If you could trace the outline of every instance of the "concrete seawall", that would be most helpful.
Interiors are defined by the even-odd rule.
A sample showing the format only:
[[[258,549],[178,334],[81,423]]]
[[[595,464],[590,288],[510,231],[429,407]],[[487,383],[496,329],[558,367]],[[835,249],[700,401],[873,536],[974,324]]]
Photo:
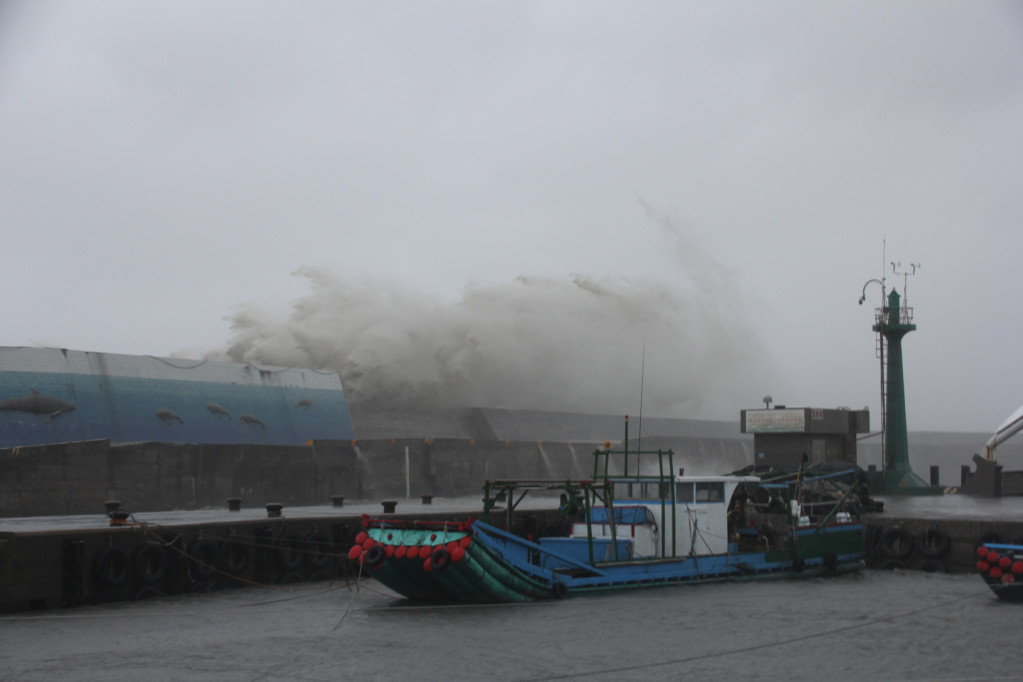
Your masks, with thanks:
[[[424,494],[452,497],[480,494],[484,480],[526,478],[586,478],[592,475],[594,444],[418,438],[349,441],[315,441],[310,446],[212,445],[161,443],[136,443],[116,445],[104,440],[16,448],[0,451],[0,517],[95,513],[107,499],[121,500],[132,511],[217,508],[235,496],[257,506],[274,501],[290,506],[322,505],[338,494],[352,499],[417,498]],[[729,471],[752,461],[747,440],[690,438],[683,440],[677,463],[691,473]],[[644,441],[644,448],[658,446]]]

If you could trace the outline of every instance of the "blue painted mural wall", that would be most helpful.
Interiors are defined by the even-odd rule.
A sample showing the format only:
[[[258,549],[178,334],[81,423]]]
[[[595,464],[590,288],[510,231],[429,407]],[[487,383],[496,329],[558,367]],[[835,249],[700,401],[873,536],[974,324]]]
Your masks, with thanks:
[[[302,369],[86,352],[72,350],[0,347],[0,448],[108,438],[115,443],[149,441],[176,443],[234,443],[303,445],[310,440],[353,440],[353,427],[338,373]]]

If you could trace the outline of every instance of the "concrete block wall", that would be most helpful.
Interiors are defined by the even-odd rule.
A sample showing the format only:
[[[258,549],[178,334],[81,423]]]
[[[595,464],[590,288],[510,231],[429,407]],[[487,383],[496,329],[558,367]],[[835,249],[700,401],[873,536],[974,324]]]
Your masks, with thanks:
[[[26,447],[0,451],[0,516],[26,516],[95,513],[105,500],[118,499],[132,512],[222,507],[230,497],[241,497],[248,504],[279,502],[289,506],[327,504],[333,495],[370,500],[417,498],[424,494],[454,497],[480,494],[485,480],[512,479],[579,479],[593,476],[593,444],[410,438],[349,441],[315,441],[311,446],[284,446],[249,444],[191,444],[146,442],[114,445],[106,440]],[[679,450],[674,463],[692,473],[726,472],[751,463],[751,454],[743,441],[685,437],[672,443]],[[643,449],[668,446],[644,440]]]

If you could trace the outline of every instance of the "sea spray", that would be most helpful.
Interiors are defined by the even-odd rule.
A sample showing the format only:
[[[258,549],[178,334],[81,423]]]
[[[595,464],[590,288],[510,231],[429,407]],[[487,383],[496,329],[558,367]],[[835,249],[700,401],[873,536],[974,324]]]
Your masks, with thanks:
[[[232,337],[227,349],[209,355],[220,359],[338,371],[352,409],[431,411],[440,408],[483,406],[615,414],[637,412],[643,384],[643,407],[649,416],[734,419],[741,408],[757,404],[770,385],[770,363],[755,332],[744,322],[754,299],[737,290],[731,273],[679,222],[643,204],[650,219],[659,229],[658,241],[679,267],[672,272],[649,272],[640,277],[576,274],[563,278],[524,276],[503,284],[467,286],[454,301],[430,296],[425,275],[423,289],[412,289],[390,280],[335,273],[323,267],[302,267],[293,274],[306,280],[310,290],[284,313],[271,313],[253,306],[240,307],[231,317]],[[641,376],[644,339],[646,343],[645,382]]]

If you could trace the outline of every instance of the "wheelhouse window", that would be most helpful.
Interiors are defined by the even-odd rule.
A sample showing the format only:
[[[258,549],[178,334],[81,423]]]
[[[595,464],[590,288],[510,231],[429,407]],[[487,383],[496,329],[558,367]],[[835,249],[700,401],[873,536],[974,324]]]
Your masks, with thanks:
[[[696,482],[696,502],[720,502],[724,501],[724,482]]]
[[[694,493],[694,483],[676,483],[676,502],[681,503],[689,503],[693,502],[695,498]]]
[[[670,484],[665,484],[662,496],[661,491],[660,484],[655,482],[623,481],[618,481],[613,484],[613,493],[616,500],[651,500],[670,499]]]

